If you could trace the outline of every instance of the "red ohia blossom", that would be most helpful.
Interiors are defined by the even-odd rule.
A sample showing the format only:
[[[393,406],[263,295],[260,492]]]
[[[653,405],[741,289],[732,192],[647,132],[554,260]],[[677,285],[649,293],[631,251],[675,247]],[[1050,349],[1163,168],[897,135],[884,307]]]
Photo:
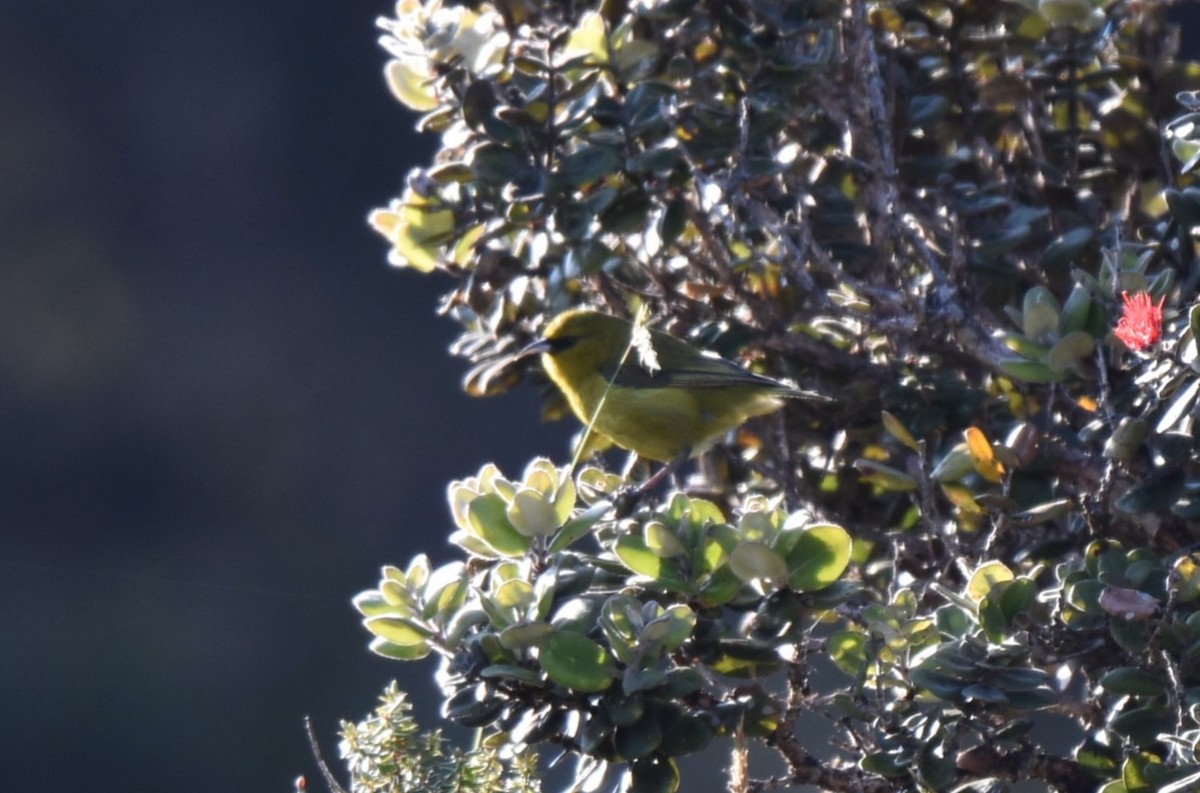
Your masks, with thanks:
[[[1163,316],[1162,307],[1165,297],[1160,299],[1157,304],[1153,303],[1149,293],[1142,291],[1131,297],[1128,293],[1122,293],[1123,309],[1117,325],[1112,333],[1132,351],[1144,351],[1157,343],[1161,336]]]

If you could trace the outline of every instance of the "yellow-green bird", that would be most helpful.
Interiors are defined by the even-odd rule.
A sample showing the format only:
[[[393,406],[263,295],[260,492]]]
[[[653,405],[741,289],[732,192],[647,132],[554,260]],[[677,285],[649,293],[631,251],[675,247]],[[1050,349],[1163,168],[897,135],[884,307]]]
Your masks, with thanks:
[[[630,321],[593,310],[577,309],[559,314],[546,328],[540,340],[526,348],[526,352],[541,352],[544,370],[562,392],[576,416],[586,425],[594,420],[593,429],[617,445],[643,457],[662,462],[673,462],[702,452],[715,441],[750,418],[779,410],[785,398],[824,399],[769,378],[757,375],[732,362],[701,351],[679,339],[659,331],[648,330],[648,342],[629,350],[634,326]],[[658,366],[647,365],[656,357]]]

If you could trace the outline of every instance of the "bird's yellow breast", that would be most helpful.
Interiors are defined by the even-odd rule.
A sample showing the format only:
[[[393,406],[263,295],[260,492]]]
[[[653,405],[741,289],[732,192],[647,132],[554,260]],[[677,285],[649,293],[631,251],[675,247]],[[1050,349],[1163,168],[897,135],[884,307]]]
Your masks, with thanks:
[[[754,416],[767,414],[779,408],[780,400],[747,387],[697,389],[668,387],[652,388],[612,386],[600,375],[590,375],[570,388],[561,387],[578,419],[586,425],[595,417],[593,429],[621,447],[653,460],[668,462],[686,452],[698,455],[721,436]],[[557,384],[556,368],[551,365],[546,368]]]

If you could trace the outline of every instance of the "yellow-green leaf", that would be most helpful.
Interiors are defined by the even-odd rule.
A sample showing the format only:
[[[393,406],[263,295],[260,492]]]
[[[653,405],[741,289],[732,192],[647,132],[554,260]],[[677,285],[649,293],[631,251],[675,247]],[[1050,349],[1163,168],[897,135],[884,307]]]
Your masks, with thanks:
[[[920,445],[917,441],[899,419],[888,411],[882,411],[881,416],[883,425],[887,432],[914,452],[920,453],[921,449]]]
[[[786,559],[790,572],[788,584],[792,589],[807,592],[823,589],[839,579],[849,564],[852,542],[848,533],[839,526],[831,524],[820,524],[803,529],[788,553]]]
[[[997,561],[992,561],[983,564],[974,572],[965,590],[965,594],[974,602],[978,602],[984,598],[995,584],[1013,580],[1015,576],[1007,566]]]

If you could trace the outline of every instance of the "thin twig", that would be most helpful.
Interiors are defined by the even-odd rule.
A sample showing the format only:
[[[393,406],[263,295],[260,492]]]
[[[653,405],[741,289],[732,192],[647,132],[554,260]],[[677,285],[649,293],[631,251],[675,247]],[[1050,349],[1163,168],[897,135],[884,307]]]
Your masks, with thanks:
[[[316,736],[311,717],[305,716],[304,722],[307,738],[316,763],[331,793],[349,793],[335,778],[324,759]]]

